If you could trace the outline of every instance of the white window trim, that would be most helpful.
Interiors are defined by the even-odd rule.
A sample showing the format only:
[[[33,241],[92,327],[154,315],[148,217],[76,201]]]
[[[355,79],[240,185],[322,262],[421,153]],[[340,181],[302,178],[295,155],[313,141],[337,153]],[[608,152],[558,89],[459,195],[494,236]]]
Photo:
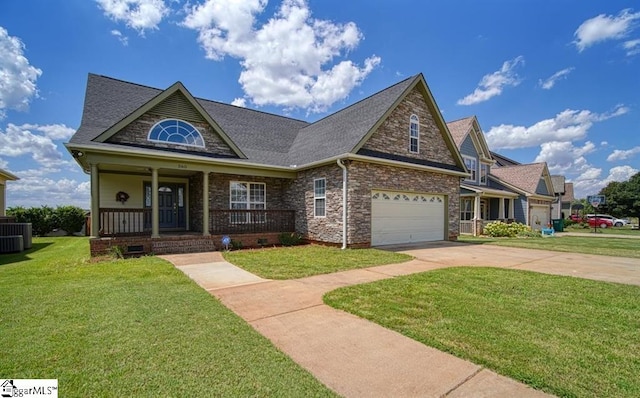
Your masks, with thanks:
[[[264,209],[256,209],[259,210],[267,210],[267,196],[266,183],[261,182],[243,181],[229,181],[229,209],[242,211],[243,210],[257,210],[251,208],[251,204],[262,204]],[[247,184],[247,198],[246,202],[233,201],[232,198],[232,188],[231,188],[233,184]],[[260,202],[254,201],[253,203],[251,200],[251,185],[262,185],[264,192],[264,201]],[[233,203],[246,203],[247,207],[244,209],[235,209],[232,207]],[[251,222],[249,213],[247,213],[247,220],[244,222],[248,223]],[[243,223],[240,221],[232,221],[232,223]]]
[[[478,162],[477,158],[469,156],[463,155],[463,160],[467,160],[467,159],[473,161],[475,169],[474,170],[470,170],[471,172],[471,176],[467,178],[465,178],[465,181],[473,182],[477,182],[478,180]],[[465,162],[465,167],[466,165],[466,161]],[[474,176],[476,177],[474,179],[473,175]]]
[[[326,178],[318,178],[313,180],[314,203],[314,218],[326,218],[327,208],[326,191],[327,187]],[[324,192],[321,196],[316,193],[316,181],[324,181]],[[317,211],[318,209],[316,205],[318,200],[324,200],[324,215],[318,215]]]
[[[484,185],[486,186],[488,182],[489,166],[489,165],[484,163],[480,163],[480,169],[478,179],[480,185]],[[485,174],[483,175],[483,169],[485,170]],[[483,177],[484,175],[484,180],[483,182]]]
[[[410,117],[409,136],[409,152],[414,153],[419,153],[420,151],[420,124],[418,116],[414,114],[413,113]],[[412,134],[412,128],[414,123],[415,123],[417,136],[414,137]],[[416,142],[416,151],[412,151],[412,142],[415,138]]]
[[[174,118],[166,118],[155,123],[149,130],[147,134],[147,141],[152,142],[158,143],[192,147],[201,148],[205,148],[206,146],[204,139],[201,132],[193,125],[185,120]],[[199,139],[202,141],[202,145],[198,144],[182,143],[177,143],[163,140],[159,140],[150,138],[153,131],[157,126],[167,121],[176,122],[176,123],[180,122],[185,124],[189,126],[195,132],[199,135]]]

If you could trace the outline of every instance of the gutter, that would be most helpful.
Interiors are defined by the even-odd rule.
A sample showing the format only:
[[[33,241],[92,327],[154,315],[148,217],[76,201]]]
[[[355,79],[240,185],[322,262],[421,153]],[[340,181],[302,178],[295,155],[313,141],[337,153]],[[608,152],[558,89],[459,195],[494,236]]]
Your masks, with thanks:
[[[343,212],[342,221],[343,225],[342,238],[342,245],[341,249],[343,250],[347,248],[347,169],[341,159],[337,159],[337,165],[342,169],[343,173]]]

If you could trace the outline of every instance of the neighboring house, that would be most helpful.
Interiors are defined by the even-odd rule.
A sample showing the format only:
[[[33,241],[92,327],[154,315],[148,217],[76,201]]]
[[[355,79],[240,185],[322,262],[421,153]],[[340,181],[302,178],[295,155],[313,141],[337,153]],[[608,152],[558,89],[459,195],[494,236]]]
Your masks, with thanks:
[[[572,204],[574,200],[573,185],[574,184],[565,182],[565,177],[560,175],[552,175],[551,177],[554,193],[554,199],[551,212],[553,219],[563,219],[569,216],[572,212]]]
[[[489,222],[499,220],[507,222],[514,219],[515,202],[519,195],[509,189],[495,188],[490,185],[490,173],[495,163],[476,117],[474,116],[446,123],[455,142],[460,151],[466,166],[470,173],[460,184],[461,209],[460,220],[460,234],[466,234],[481,235],[484,225]]]
[[[537,163],[498,167],[492,168],[490,179],[490,185],[495,188],[502,189],[507,188],[519,194],[518,198],[515,202],[514,216],[516,221],[525,223],[535,230],[539,230],[548,226],[551,222],[551,205],[554,199],[553,192],[553,187],[547,165],[544,163]]]
[[[126,252],[163,253],[213,250],[222,246],[221,239],[226,236],[246,247],[278,243],[278,234],[296,232],[309,241],[354,247],[423,241],[456,239],[459,233],[459,181],[468,175],[464,163],[422,75],[413,76],[316,122],[312,123],[193,97],[180,81],[163,90],[89,74],[81,125],[66,146],[78,163],[91,177],[91,250],[93,255],[108,252],[113,245]]]
[[[460,151],[470,175],[461,182],[460,194],[461,198],[460,234],[482,235],[483,227],[491,221],[518,222],[528,225],[535,229],[541,229],[550,222],[550,206],[553,199],[553,190],[548,170],[545,163],[522,165],[516,161],[490,151],[476,116],[473,116],[446,123],[455,142]]]
[[[0,217],[6,216],[6,181],[15,181],[19,179],[18,177],[7,171],[0,169]]]

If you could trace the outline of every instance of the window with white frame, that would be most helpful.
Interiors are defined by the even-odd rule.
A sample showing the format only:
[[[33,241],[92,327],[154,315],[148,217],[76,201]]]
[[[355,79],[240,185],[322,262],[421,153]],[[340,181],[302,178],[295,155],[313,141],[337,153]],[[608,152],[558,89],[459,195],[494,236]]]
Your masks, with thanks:
[[[476,182],[477,180],[477,159],[472,157],[463,156],[466,168],[470,171],[470,177],[465,178],[465,181],[471,181]]]
[[[419,120],[417,115],[413,114],[410,118],[410,137],[409,148],[410,152],[417,153],[419,152]]]
[[[488,175],[489,165],[480,163],[480,184],[483,185],[487,185],[487,179]]]
[[[326,217],[326,178],[314,179],[314,217]]]
[[[461,220],[465,221],[472,220],[473,220],[474,214],[474,202],[472,198],[462,198],[461,203]]]
[[[266,209],[266,183],[261,183],[246,182],[230,181],[230,210],[262,210]],[[245,212],[240,211],[231,213],[231,223],[252,223],[265,221],[265,212]]]

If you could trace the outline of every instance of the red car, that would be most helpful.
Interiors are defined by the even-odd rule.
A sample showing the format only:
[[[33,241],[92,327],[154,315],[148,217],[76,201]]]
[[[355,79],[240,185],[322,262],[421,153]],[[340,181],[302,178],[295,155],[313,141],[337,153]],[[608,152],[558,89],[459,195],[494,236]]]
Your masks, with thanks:
[[[589,215],[587,218],[589,225],[589,226],[593,227],[597,226],[601,228],[609,228],[613,227],[613,220],[610,218],[601,217],[597,216]]]
[[[582,222],[584,221],[582,217],[580,215],[576,214],[571,214],[569,217],[570,220],[576,222]]]

